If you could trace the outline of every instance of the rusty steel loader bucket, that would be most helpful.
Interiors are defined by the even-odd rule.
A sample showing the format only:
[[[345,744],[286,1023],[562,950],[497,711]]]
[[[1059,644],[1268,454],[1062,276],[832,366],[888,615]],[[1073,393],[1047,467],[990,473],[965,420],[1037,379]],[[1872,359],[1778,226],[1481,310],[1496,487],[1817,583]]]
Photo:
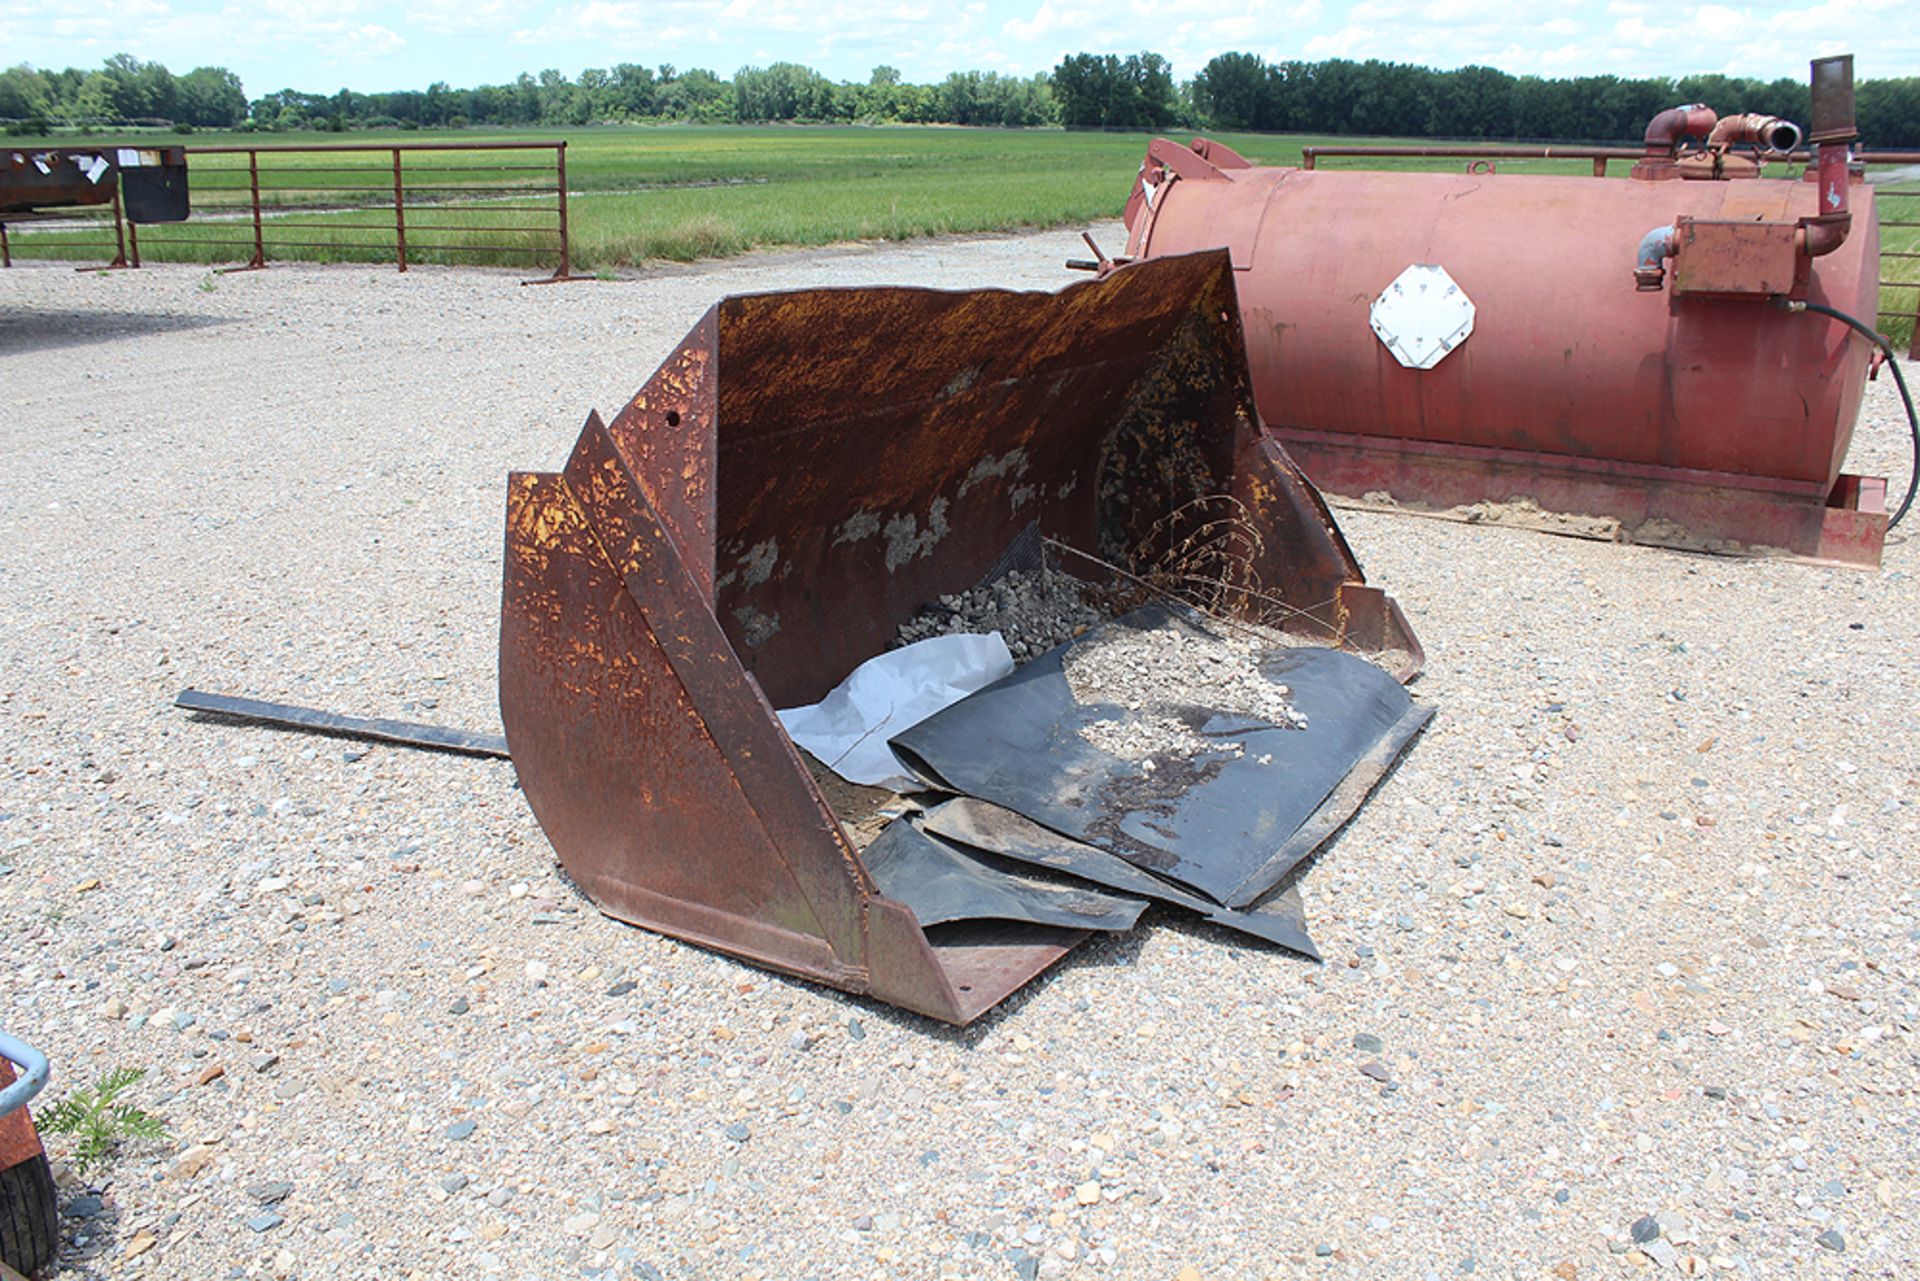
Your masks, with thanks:
[[[636,396],[609,421],[591,414],[562,472],[513,474],[509,483],[500,660],[501,717],[525,794],[569,873],[607,914],[715,949],[964,1025],[1062,957],[1084,934],[1056,926],[979,922],[923,928],[906,905],[882,896],[773,710],[816,701],[932,599],[973,587],[1034,522],[1045,537],[1112,561],[1150,543],[1172,512],[1205,495],[1232,494],[1261,533],[1260,585],[1292,607],[1289,626],[1350,649],[1403,652],[1414,670],[1420,651],[1391,600],[1368,585],[1320,499],[1255,417],[1227,255],[1210,253],[1148,261],[1053,294],[901,288],[822,289],[727,298],[711,309]]]

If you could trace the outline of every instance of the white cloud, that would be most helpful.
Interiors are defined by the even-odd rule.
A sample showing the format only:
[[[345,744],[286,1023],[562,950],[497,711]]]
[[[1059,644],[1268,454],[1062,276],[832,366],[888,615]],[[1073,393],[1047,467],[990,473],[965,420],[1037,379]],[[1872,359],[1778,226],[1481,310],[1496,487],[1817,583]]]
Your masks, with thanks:
[[[1017,41],[1028,42],[1044,39],[1062,30],[1098,30],[1100,11],[1089,8],[1057,7],[1052,0],[1044,0],[1028,19],[1012,18],[1005,22],[1001,29],[1005,35]]]
[[[168,5],[157,0],[110,0],[95,5],[41,4],[13,5],[0,12],[0,20],[7,28],[16,29],[16,24],[49,23],[52,30],[60,37],[105,40],[123,31],[136,33],[165,20],[170,12]]]
[[[588,56],[595,66],[633,51],[634,60],[712,67],[725,76],[739,66],[788,61],[809,65],[834,78],[864,80],[873,64],[886,63],[902,67],[910,78],[940,79],[949,70],[991,66],[1004,57],[995,46],[974,47],[988,5],[976,0],[951,9],[936,9],[930,0],[906,0],[882,11],[852,0],[661,0],[643,5],[622,0],[578,0],[551,10],[541,22],[511,31],[514,44],[568,48],[590,40],[601,48]],[[942,58],[940,47],[956,41],[971,46],[968,58]]]
[[[1162,0],[1134,0],[1123,10],[1065,0],[1042,0],[1035,6],[1006,19],[999,27],[1000,42],[1039,46],[1018,52],[1018,60],[1035,70],[1052,68],[1065,55],[1079,51],[1126,54],[1151,50],[1169,59],[1179,77],[1191,76],[1220,52],[1249,52],[1275,62],[1301,56],[1300,35],[1322,19],[1323,0],[1196,0],[1172,5]],[[1393,0],[1362,0],[1363,4],[1383,4]]]
[[[1695,71],[1802,79],[1809,56],[1851,49],[1859,54],[1862,78],[1920,74],[1920,23],[1911,19],[1911,0],[1710,0],[1693,11],[1649,0],[1603,0],[1598,7],[1514,12],[1474,0],[903,0],[892,8],[857,0],[406,0],[398,5],[359,0],[0,0],[6,59],[44,66],[89,65],[120,49],[182,70],[213,61],[239,70],[253,91],[285,84],[322,88],[343,81],[368,90],[414,84],[498,82],[543,64],[567,71],[625,61],[711,67],[725,74],[743,63],[787,60],[810,64],[833,78],[863,79],[874,63],[891,63],[913,80],[937,80],[950,71],[974,68],[1024,74],[1049,69],[1067,53],[1157,51],[1185,78],[1219,53],[1242,50],[1270,60],[1339,57],[1424,63],[1443,68],[1481,62],[1521,74],[1675,75]]]
[[[475,32],[498,32],[523,19],[530,7],[519,0],[409,0],[404,16],[406,26],[434,34],[461,34]]]
[[[94,63],[106,52],[126,51],[140,58],[161,61],[178,73],[209,63],[244,64],[248,55],[279,52],[293,46],[328,59],[362,61],[390,56],[407,44],[402,34],[374,19],[377,7],[364,0],[338,0],[324,7],[311,0],[232,0],[219,4],[194,4],[189,0],[106,0],[100,3],[30,3],[10,5],[0,12],[0,22],[10,26],[15,19],[32,19],[70,48],[57,48],[37,59],[43,66]]]
[[[847,36],[923,29],[954,18],[924,3],[901,4],[880,12],[853,0],[666,0],[662,3],[632,3],[627,0],[588,0],[584,3],[559,5],[544,22],[514,30],[513,38],[520,43],[561,43],[614,36],[646,38],[650,45],[662,45],[667,32],[681,32],[702,43],[735,42],[740,56],[752,57],[766,36]],[[770,49],[776,59],[797,60],[801,55],[794,49],[775,45]]]
[[[647,13],[641,6],[621,3],[611,0],[591,0],[587,4],[558,9],[548,22],[536,28],[525,28],[515,31],[514,39],[524,42],[590,39],[610,35],[636,34],[650,24]]]
[[[370,23],[348,29],[334,46],[337,51],[348,57],[379,57],[393,52],[406,44],[405,39],[387,27]]]

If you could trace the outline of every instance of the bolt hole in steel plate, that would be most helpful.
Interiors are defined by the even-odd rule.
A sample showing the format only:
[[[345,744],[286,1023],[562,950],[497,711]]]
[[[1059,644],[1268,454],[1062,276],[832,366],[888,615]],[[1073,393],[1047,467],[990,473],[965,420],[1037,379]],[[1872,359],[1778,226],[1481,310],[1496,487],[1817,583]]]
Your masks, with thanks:
[[[1369,319],[1374,332],[1402,366],[1420,370],[1432,369],[1472,334],[1475,317],[1475,305],[1443,267],[1432,264],[1413,264],[1406,268],[1372,303]]]

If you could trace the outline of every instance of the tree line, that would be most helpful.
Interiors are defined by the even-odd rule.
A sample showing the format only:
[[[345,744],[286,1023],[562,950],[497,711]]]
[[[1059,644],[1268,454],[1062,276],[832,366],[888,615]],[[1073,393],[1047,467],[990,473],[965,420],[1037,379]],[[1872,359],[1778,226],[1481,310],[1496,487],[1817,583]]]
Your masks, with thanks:
[[[1630,142],[1640,138],[1650,117],[1669,106],[1700,101],[1723,114],[1746,111],[1776,115],[1807,125],[1810,89],[1805,79],[1760,80],[1716,75],[1636,79],[1605,75],[1558,78],[1517,76],[1483,65],[1448,71],[1374,60],[1268,63],[1252,54],[1230,53],[1214,57],[1189,85],[1194,112],[1221,129],[1331,134],[1360,134],[1477,139]],[[1881,150],[1920,147],[1920,78],[1861,80],[1856,87],[1857,120],[1864,144]]]
[[[40,71],[24,64],[0,72],[0,120],[21,126],[19,133],[52,125],[109,124],[145,124],[227,128],[238,127],[248,119],[250,106],[239,77],[223,67],[202,67],[177,76],[159,62],[144,62],[124,53],[110,56],[101,68]]]
[[[709,70],[629,64],[587,69],[572,79],[555,70],[522,74],[510,83],[457,88],[439,81],[422,90],[320,94],[287,88],[248,100],[237,77],[222,68],[203,68],[176,78],[162,65],[121,54],[98,70],[41,71],[22,64],[0,72],[0,119],[19,133],[125,124],[177,124],[262,131],[556,126],[667,121],[697,122],[924,123],[1022,127],[1060,123],[1047,74],[1024,78],[977,71],[956,72],[933,84],[909,84],[895,67],[877,66],[866,82],[833,82],[809,67],[787,62],[740,69],[728,80]],[[216,79],[220,93],[206,91]]]
[[[556,70],[520,74],[512,83],[459,88],[439,81],[422,90],[317,94],[287,88],[250,99],[231,70],[204,66],[177,77],[164,66],[119,53],[98,69],[37,70],[24,64],[0,72],[0,119],[18,133],[131,123],[255,130],[568,126],[672,120],[697,122],[938,123],[976,126],[1159,129],[1171,128],[1461,139],[1632,142],[1656,112],[1678,103],[1701,101],[1721,112],[1760,111],[1806,123],[1809,91],[1804,81],[1744,79],[1719,75],[1659,78],[1517,76],[1483,65],[1446,70],[1374,60],[1268,61],[1248,53],[1222,53],[1184,83],[1162,56],[1076,53],[1048,72],[1029,77],[963,70],[932,84],[909,83],[895,67],[877,66],[865,82],[831,80],[810,67],[788,62],[740,68],[729,80],[709,70],[622,63],[568,77]],[[1863,80],[1856,86],[1860,131],[1867,145],[1883,149],[1920,147],[1920,78]]]

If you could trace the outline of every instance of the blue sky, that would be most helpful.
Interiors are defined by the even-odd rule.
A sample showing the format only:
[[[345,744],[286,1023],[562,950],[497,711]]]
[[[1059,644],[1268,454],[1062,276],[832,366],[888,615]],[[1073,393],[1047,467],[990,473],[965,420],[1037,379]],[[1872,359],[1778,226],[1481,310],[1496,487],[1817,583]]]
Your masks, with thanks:
[[[1478,61],[1519,73],[1677,74],[1689,71],[1802,77],[1811,55],[1853,51],[1862,77],[1920,74],[1920,25],[1911,0],[1828,0],[1815,4],[1682,5],[1616,0],[1533,8],[1481,0],[950,0],[895,0],[891,5],[831,0],[415,0],[393,6],[354,0],[0,0],[0,62],[92,66],[116,51],[163,62],[178,73],[209,62],[235,70],[252,96],[287,86],[320,92],[421,87],[438,78],[466,86],[554,66],[567,74],[620,62],[703,66],[728,76],[741,65],[787,60],[808,64],[836,79],[864,79],[875,64],[894,64],[911,80],[937,79],[950,70],[974,68],[1021,74],[1050,69],[1065,52],[1156,50],[1185,78],[1218,52],[1240,49],[1270,58],[1378,57],[1448,68]]]

